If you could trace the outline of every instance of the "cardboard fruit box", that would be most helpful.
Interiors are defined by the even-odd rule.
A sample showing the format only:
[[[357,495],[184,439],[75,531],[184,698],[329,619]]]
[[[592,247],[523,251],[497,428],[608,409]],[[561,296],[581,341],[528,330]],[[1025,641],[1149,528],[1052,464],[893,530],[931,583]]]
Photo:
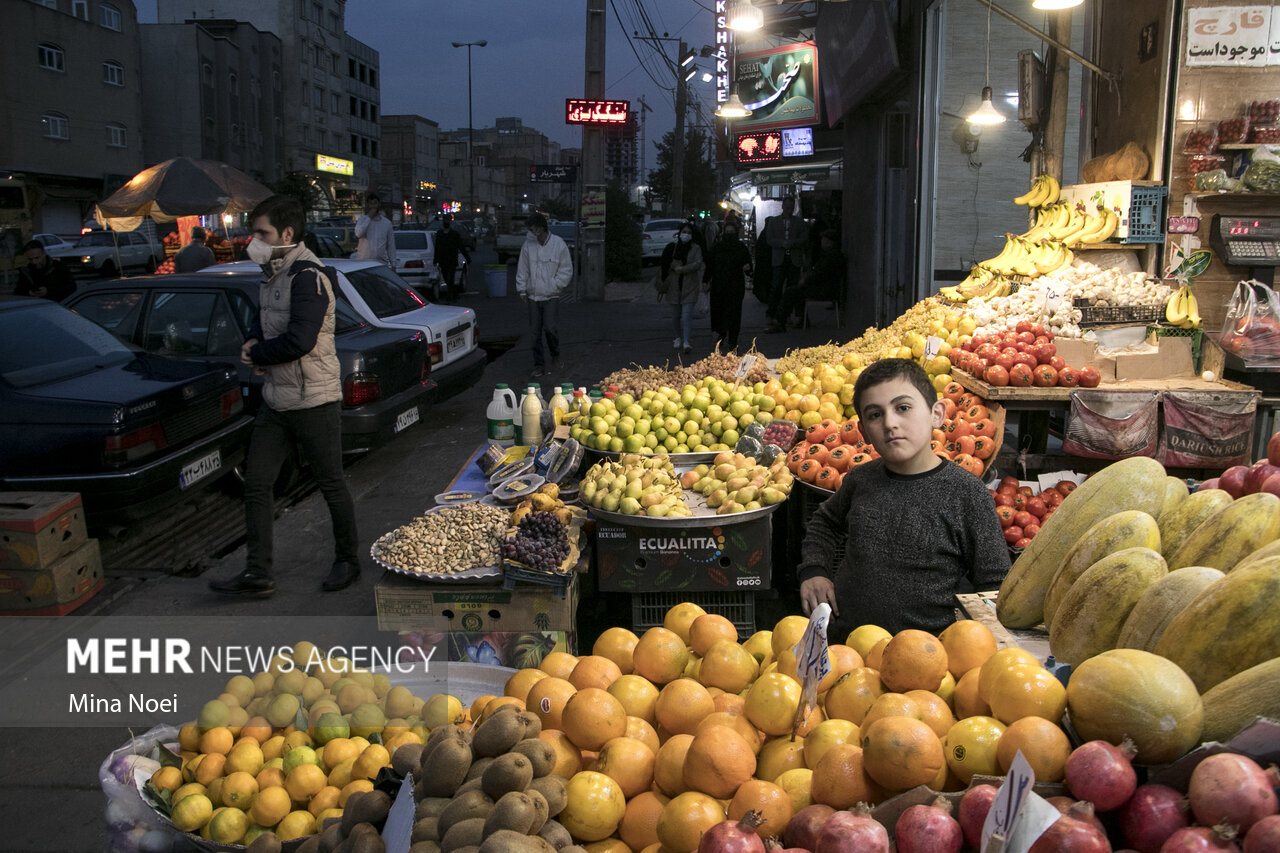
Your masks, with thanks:
[[[74,550],[46,567],[8,570],[0,567],[0,615],[47,616],[60,616],[73,610],[85,603],[105,585],[103,570],[97,539],[89,539]]]
[[[33,569],[47,566],[80,546],[88,538],[80,494],[72,492],[38,492],[0,492],[0,570]]]

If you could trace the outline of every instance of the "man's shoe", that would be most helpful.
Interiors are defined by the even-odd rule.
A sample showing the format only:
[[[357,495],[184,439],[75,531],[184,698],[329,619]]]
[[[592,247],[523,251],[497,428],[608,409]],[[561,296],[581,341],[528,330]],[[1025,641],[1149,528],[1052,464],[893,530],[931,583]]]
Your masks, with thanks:
[[[346,562],[335,562],[329,574],[322,583],[323,591],[338,591],[344,589],[359,580],[361,570],[359,565]]]
[[[541,377],[546,375],[546,371],[543,367],[539,366],[535,366],[531,372],[531,376],[535,378]]]
[[[684,342],[683,347],[683,354],[692,354],[692,345],[688,342]]]
[[[564,368],[564,363],[562,359],[558,355],[553,361],[554,368],[558,371],[562,371]]]
[[[678,337],[673,340],[673,348],[677,350],[681,349],[683,342],[682,338]]]
[[[276,590],[276,586],[270,577],[245,570],[234,577],[224,580],[216,580],[210,581],[209,586],[212,591],[223,594],[256,597],[270,597]]]

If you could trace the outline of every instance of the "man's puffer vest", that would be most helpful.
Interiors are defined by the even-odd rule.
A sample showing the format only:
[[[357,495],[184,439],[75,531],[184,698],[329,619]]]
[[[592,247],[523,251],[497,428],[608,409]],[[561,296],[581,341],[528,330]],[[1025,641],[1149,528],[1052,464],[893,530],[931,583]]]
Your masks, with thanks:
[[[314,256],[304,248],[302,258],[289,258],[281,270],[262,284],[260,296],[260,320],[264,338],[269,339],[283,335],[289,324],[292,281],[295,275],[302,274],[310,278],[313,270],[318,285],[324,289],[328,303],[324,320],[314,348],[299,360],[287,363],[267,366],[263,395],[264,401],[275,411],[287,411],[311,408],[342,399],[341,375],[334,339],[335,318],[333,286],[317,267],[300,267],[299,262],[313,261]]]

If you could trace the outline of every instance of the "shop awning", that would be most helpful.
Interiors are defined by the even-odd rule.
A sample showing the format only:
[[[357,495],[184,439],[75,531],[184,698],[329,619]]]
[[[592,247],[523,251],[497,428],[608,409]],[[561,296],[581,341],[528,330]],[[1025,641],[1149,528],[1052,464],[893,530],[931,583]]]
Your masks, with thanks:
[[[828,161],[779,166],[755,168],[751,170],[751,183],[755,186],[809,182],[820,182],[832,177],[833,173],[838,174],[842,165],[842,160],[836,159]]]

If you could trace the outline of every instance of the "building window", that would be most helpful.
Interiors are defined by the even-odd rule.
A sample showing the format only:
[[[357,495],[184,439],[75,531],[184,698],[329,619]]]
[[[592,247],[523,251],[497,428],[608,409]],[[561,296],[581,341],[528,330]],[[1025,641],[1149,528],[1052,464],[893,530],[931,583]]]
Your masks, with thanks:
[[[360,119],[368,120],[368,103],[362,100],[359,105],[360,105]]]
[[[368,74],[368,82],[371,87],[377,87],[377,70],[370,68]]]
[[[378,108],[374,105],[370,105],[369,110],[369,117],[370,121],[377,122],[378,120]]]
[[[320,3],[312,3],[313,19],[319,25],[323,20],[323,9]]]
[[[331,93],[331,112],[335,114],[340,114],[340,95],[336,93]]]
[[[329,28],[332,33],[336,35],[341,35],[341,25],[339,16],[333,12],[329,12]]]
[[[363,64],[359,64],[359,77],[358,79],[362,82],[367,82],[367,67]]]
[[[38,47],[38,64],[42,68],[61,72],[65,70],[65,58],[64,51],[56,45],[42,42]]]
[[[110,4],[102,4],[99,9],[99,23],[102,27],[119,32],[122,28],[121,19],[121,14],[118,8]]]
[[[43,136],[47,138],[67,140],[69,137],[69,124],[66,116],[55,113],[47,113],[41,116],[43,131]]]
[[[206,62],[202,64],[202,82],[205,87],[213,87],[214,75],[214,70],[212,64]]]
[[[126,147],[126,129],[123,125],[117,124],[108,124],[106,127],[106,143],[108,147],[121,148]]]
[[[122,65],[113,61],[105,61],[103,64],[103,79],[104,83],[115,86],[124,86],[124,69]]]
[[[372,140],[370,146],[370,156],[374,158],[378,158],[378,140]]]
[[[358,110],[357,99],[353,96],[349,96],[349,107],[350,115],[354,116],[358,115]]]
[[[348,58],[348,77],[355,78],[357,73],[356,70],[356,61],[352,58]]]
[[[75,17],[85,21],[89,21],[89,13],[87,0],[72,0],[72,15]]]
[[[350,147],[351,153],[355,154],[359,153],[359,148],[358,137],[353,134],[350,137]]]
[[[312,106],[318,110],[323,109],[323,97],[325,93],[323,89],[319,87],[315,87],[313,90]]]

